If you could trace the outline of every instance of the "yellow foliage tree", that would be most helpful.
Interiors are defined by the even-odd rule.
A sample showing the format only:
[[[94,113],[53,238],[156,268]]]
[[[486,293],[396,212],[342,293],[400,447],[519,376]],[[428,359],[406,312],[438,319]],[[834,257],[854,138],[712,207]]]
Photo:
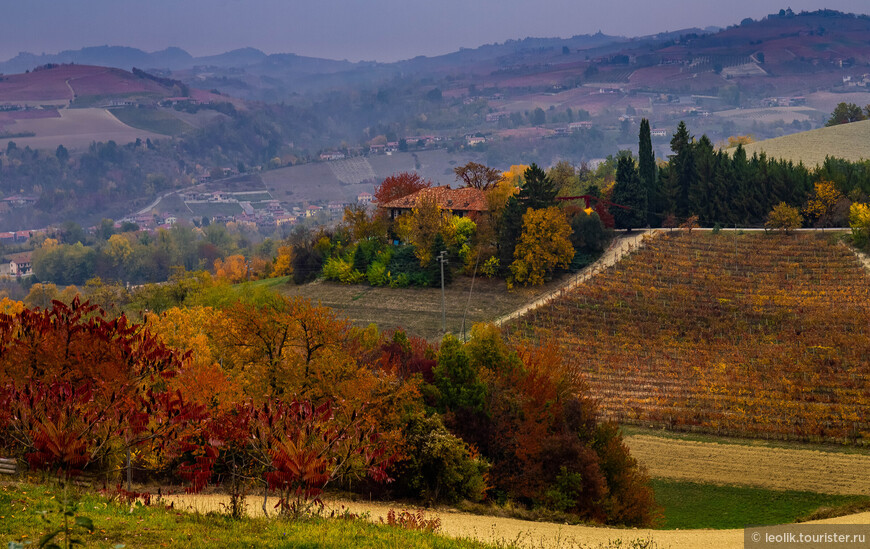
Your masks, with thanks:
[[[803,223],[803,219],[796,207],[789,206],[784,201],[777,204],[768,215],[768,218],[765,224],[766,228],[776,230],[782,230],[787,234],[792,230],[800,227]]]
[[[729,136],[728,141],[726,148],[736,148],[739,144],[744,146],[754,142],[753,136],[750,134],[746,134],[748,135]]]
[[[509,184],[516,189],[522,186],[523,182],[523,176],[525,172],[529,167],[528,165],[512,165],[507,172],[503,172],[501,181]]]
[[[58,245],[60,243],[56,239],[48,237],[43,241],[42,246],[42,247],[47,249],[52,248]]]
[[[24,308],[24,304],[22,302],[9,299],[8,297],[3,297],[0,301],[0,314],[14,315],[18,314],[22,312]]]
[[[224,280],[233,283],[237,283],[242,282],[248,279],[248,265],[243,255],[231,255],[224,260],[216,259],[214,263],[215,277],[220,280]]]
[[[293,246],[285,245],[283,246],[279,246],[277,256],[272,270],[272,274],[277,277],[284,276],[290,276],[293,272]]]
[[[150,330],[159,336],[166,345],[189,352],[184,368],[169,382],[173,387],[179,389],[191,400],[204,405],[211,409],[227,410],[243,397],[242,386],[234,381],[220,365],[222,354],[209,335],[226,328],[226,320],[222,312],[208,307],[178,308],[174,307],[161,314],[149,314],[146,318]]]
[[[105,251],[105,255],[112,261],[115,266],[120,266],[129,258],[133,251],[132,245],[129,239],[120,234],[112,234],[109,239]]]
[[[850,207],[849,220],[855,245],[861,248],[865,248],[870,240],[870,206],[865,203],[853,203]]]
[[[28,307],[33,308],[38,307],[44,309],[51,307],[51,302],[58,298],[59,293],[56,284],[49,284],[36,283],[32,285],[28,295],[24,298],[24,302]]]
[[[427,265],[431,260],[431,249],[437,234],[446,232],[449,234],[451,227],[449,221],[450,215],[440,209],[434,196],[427,193],[423,193],[415,206],[409,214],[404,214],[397,219],[395,229],[398,236],[403,240],[413,245],[415,249],[415,255],[420,261],[421,265]]]
[[[818,224],[825,225],[829,223],[831,215],[834,211],[836,204],[844,197],[836,188],[833,182],[823,180],[815,183],[813,196],[808,201],[803,212],[808,218]]]
[[[543,283],[546,276],[558,267],[567,268],[575,252],[570,240],[572,230],[562,210],[555,206],[538,210],[530,209],[523,215],[523,226],[521,235],[514,252],[515,259],[510,268],[514,282],[530,285],[538,285]]]

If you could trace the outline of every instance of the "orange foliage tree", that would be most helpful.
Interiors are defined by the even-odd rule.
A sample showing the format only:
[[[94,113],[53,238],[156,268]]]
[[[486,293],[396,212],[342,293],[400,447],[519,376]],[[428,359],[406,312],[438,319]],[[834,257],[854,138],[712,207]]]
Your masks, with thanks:
[[[242,282],[248,279],[248,264],[243,255],[231,255],[224,260],[216,259],[214,263],[215,277],[220,280],[224,280],[233,283],[237,283]]]

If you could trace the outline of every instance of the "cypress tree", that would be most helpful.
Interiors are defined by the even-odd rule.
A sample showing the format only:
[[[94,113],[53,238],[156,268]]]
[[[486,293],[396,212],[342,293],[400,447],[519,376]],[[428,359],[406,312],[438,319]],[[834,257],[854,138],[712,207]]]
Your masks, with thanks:
[[[655,157],[652,149],[651,140],[651,133],[649,121],[643,117],[640,124],[639,142],[638,170],[641,184],[646,191],[647,201],[645,215],[646,221],[650,226],[656,223],[651,217],[650,210],[654,209],[656,192],[656,172]]]

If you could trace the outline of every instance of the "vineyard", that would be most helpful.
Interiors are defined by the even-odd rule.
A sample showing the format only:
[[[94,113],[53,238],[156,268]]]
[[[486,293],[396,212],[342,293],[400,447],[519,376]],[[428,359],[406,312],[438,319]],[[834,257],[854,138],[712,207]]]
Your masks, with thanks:
[[[571,292],[505,327],[514,339],[557,340],[567,360],[586,378],[591,394],[599,400],[602,414],[616,421],[722,434],[798,440],[870,443],[870,280],[851,250],[832,241],[829,234],[702,233],[672,233],[649,240],[643,248]]]

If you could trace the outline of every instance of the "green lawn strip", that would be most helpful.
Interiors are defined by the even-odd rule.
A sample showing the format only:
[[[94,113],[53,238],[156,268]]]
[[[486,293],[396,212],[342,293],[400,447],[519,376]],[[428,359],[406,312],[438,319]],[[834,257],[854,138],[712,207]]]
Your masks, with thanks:
[[[870,455],[870,447],[862,446],[842,445],[826,443],[815,444],[789,441],[731,437],[700,433],[690,433],[664,430],[660,428],[652,428],[630,425],[621,425],[620,429],[625,437],[644,435],[676,440],[746,446],[801,450],[809,450],[823,452],[850,454]]]
[[[653,479],[652,484],[657,502],[663,507],[665,519],[660,527],[664,529],[718,529],[741,528],[751,525],[769,525],[795,522],[807,518],[821,508],[842,508],[844,513],[858,511],[862,508],[870,508],[870,498],[863,496],[845,496],[796,491],[778,491],[736,486],[725,486],[659,479]]]
[[[280,519],[252,518],[237,520],[218,514],[194,514],[168,509],[161,506],[123,505],[110,502],[97,494],[81,494],[76,496],[78,503],[77,515],[91,518],[95,529],[93,533],[78,535],[85,547],[110,548],[122,543],[125,547],[148,548],[168,547],[185,548],[215,547],[230,548],[280,548],[413,547],[447,549],[488,548],[493,546],[474,541],[449,538],[445,536],[372,524],[362,520],[316,519],[293,521]],[[18,484],[0,486],[0,545],[5,547],[10,541],[36,546],[43,534],[63,523],[58,498],[63,498],[63,490],[42,485]],[[40,511],[49,511],[46,516],[50,524],[43,520]]]

